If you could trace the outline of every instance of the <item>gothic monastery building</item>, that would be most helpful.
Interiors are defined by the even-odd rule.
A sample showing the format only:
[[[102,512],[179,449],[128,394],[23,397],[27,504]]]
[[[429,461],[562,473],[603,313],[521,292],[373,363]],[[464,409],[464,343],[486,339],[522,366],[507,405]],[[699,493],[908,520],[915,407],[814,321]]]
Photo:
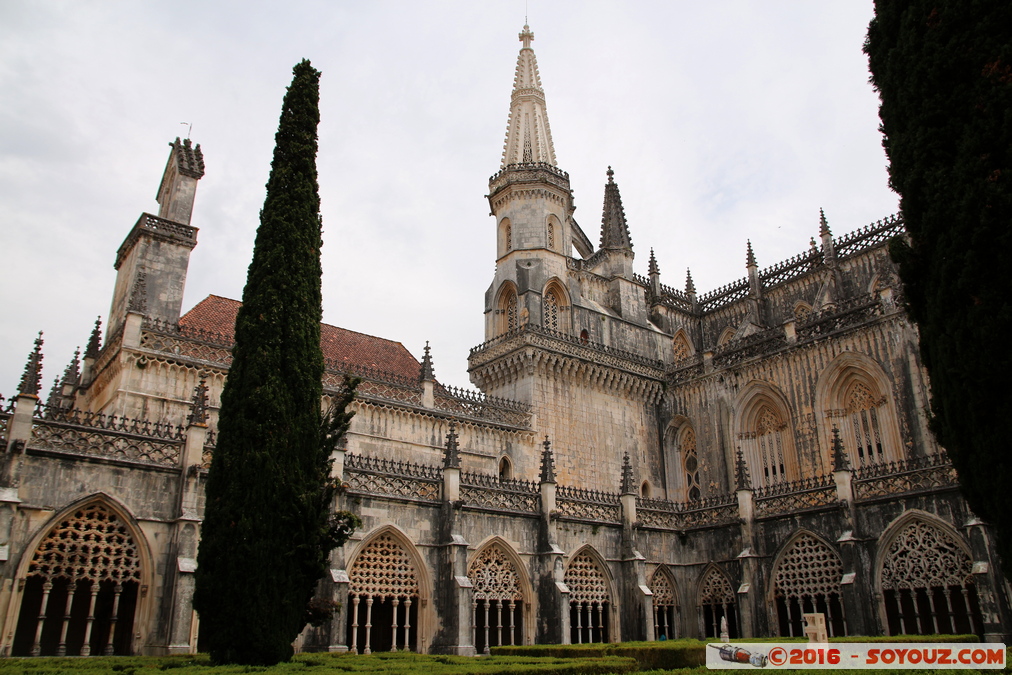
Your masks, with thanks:
[[[887,242],[906,231],[894,216],[835,237],[824,217],[809,246],[789,260],[761,269],[747,246],[744,277],[710,292],[664,285],[652,252],[646,277],[634,272],[634,249],[614,175],[607,171],[599,246],[577,225],[568,174],[558,167],[530,30],[523,27],[503,156],[486,195],[495,220],[496,272],[485,294],[485,341],[471,350],[468,370],[476,392],[444,386],[436,379],[428,347],[420,363],[400,343],[324,324],[325,393],[333,398],[349,373],[363,378],[350,431],[333,465],[342,487],[334,507],[358,513],[364,525],[333,557],[318,593],[343,605],[330,623],[302,635],[302,649],[476,654],[496,645],[716,637],[724,622],[731,637],[802,635],[802,613],[822,612],[831,635],[966,633],[1008,642],[1009,588],[999,569],[991,533],[960,497],[953,468],[927,428],[927,380]],[[115,254],[116,279],[109,315],[43,402],[40,393],[41,340],[31,354],[18,390],[0,402],[0,655],[184,653],[196,650],[201,630],[191,602],[207,469],[214,451],[218,401],[230,365],[237,301],[212,295],[182,314],[183,287],[198,230],[190,222],[197,183],[205,172],[201,147],[175,140],[158,194],[159,213],[141,215]]]

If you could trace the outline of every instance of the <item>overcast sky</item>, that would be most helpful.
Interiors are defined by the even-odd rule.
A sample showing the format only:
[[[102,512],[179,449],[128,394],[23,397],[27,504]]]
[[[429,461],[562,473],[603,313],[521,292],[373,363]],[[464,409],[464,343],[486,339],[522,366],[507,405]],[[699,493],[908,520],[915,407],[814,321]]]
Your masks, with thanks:
[[[420,2],[259,2],[7,1],[0,4],[0,394],[14,394],[36,331],[45,330],[44,395],[101,314],[106,321],[115,277],[115,251],[142,212],[158,213],[154,199],[172,139],[187,132],[203,148],[206,165],[191,224],[200,229],[187,280],[184,311],[209,294],[241,298],[269,168],[282,97],[294,64],[306,57],[322,72],[319,168],[324,228],[324,321],[401,342],[417,357],[430,339],[438,380],[467,387],[467,349],[483,341],[483,295],[494,274],[494,227],[486,197],[489,177],[499,169],[525,0]],[[861,47],[872,12],[871,1],[570,2],[529,0],[527,6],[559,167],[571,174],[577,220],[595,245],[599,237],[606,167],[613,165],[632,235],[638,273],[645,274],[650,247],[655,249],[664,283],[681,289],[688,266],[701,293],[744,276],[746,239],[751,239],[761,268],[803,251],[817,231],[821,206],[837,236],[897,211],[897,198],[888,188],[874,95]]]

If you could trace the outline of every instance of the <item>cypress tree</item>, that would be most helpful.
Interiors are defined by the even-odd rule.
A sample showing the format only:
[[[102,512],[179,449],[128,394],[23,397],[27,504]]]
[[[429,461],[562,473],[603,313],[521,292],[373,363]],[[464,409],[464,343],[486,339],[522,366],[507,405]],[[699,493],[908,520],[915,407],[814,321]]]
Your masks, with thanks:
[[[236,319],[233,359],[221,400],[218,441],[206,484],[206,508],[199,551],[194,604],[200,616],[204,639],[214,662],[268,665],[291,658],[291,642],[320,608],[309,604],[317,581],[324,575],[328,552],[346,539],[357,520],[352,514],[331,514],[334,487],[329,478],[329,455],[352,416],[347,410],[356,382],[347,381],[344,393],[325,416],[321,411],[323,360],[320,340],[321,304],[321,224],[316,165],[320,75],[306,59],[293,68],[293,79],[284,98],[267,192],[241,306]]]
[[[1006,424],[1012,417],[1012,368],[1009,347],[1012,324],[1009,269],[1012,248],[1012,4],[1004,0],[914,0],[907,2],[878,0],[865,45],[874,85],[880,96],[881,128],[889,161],[890,186],[901,196],[901,211],[910,239],[891,242],[891,251],[900,268],[908,309],[920,332],[922,358],[930,376],[932,428],[957,470],[963,493],[974,512],[994,526],[1006,575],[1012,573],[1012,461]]]

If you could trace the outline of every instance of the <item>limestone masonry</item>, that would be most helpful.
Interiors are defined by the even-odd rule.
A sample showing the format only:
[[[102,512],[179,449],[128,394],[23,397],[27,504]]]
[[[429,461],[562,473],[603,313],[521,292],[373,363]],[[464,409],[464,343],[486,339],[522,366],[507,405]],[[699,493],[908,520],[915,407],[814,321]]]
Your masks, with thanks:
[[[318,593],[343,605],[330,623],[301,635],[301,649],[366,652],[393,649],[475,655],[499,644],[566,643],[693,637],[803,636],[802,613],[823,612],[830,635],[974,633],[993,641],[1009,641],[1009,589],[993,552],[992,534],[959,497],[954,471],[927,428],[928,391],[916,331],[902,310],[902,290],[885,244],[906,231],[894,215],[837,237],[823,215],[808,249],[772,267],[759,268],[750,243],[744,253],[746,276],[714,291],[698,294],[689,275],[682,290],[664,284],[652,251],[646,277],[634,273],[634,249],[614,174],[607,170],[599,247],[577,225],[568,174],[558,167],[530,30],[524,26],[501,165],[489,182],[488,202],[495,217],[496,273],[485,295],[485,341],[469,353],[470,392],[438,382],[427,346],[421,363],[397,342],[323,325],[327,397],[340,392],[346,372],[364,378],[350,431],[333,467],[343,487],[334,508],[357,512],[364,526],[337,552]],[[212,295],[182,314],[183,287],[198,229],[190,224],[197,184],[206,169],[199,144],[175,140],[158,194],[159,215],[142,214],[115,255],[117,278],[105,330],[97,323],[84,355],[76,354],[44,403],[40,398],[41,338],[31,353],[17,393],[0,402],[0,590],[0,655],[183,653],[197,650],[200,623],[191,605],[206,474],[214,449],[219,397],[229,366],[237,301]]]

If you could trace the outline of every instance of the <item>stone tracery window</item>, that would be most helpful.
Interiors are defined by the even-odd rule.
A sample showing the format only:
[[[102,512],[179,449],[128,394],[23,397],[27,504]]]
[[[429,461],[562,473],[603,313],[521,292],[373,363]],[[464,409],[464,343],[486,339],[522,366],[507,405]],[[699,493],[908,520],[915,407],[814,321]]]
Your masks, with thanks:
[[[760,402],[756,411],[749,416],[750,426],[739,435],[743,452],[749,467],[753,484],[758,487],[787,480],[789,447],[787,436],[790,430],[786,422],[769,402]]]
[[[609,642],[609,614],[611,603],[608,580],[589,552],[583,552],[573,557],[565,573],[564,581],[570,591],[571,638],[573,643]]]
[[[779,624],[780,636],[804,636],[803,613],[821,612],[826,616],[827,628],[830,637],[847,634],[842,601],[841,581],[843,572],[840,559],[828,546],[809,534],[801,534],[782,558],[774,574],[775,596]]]
[[[650,584],[650,589],[653,594],[653,599],[655,634],[655,639],[661,639],[661,635],[666,639],[674,639],[678,638],[677,621],[679,607],[675,587],[675,583],[670,574],[664,567],[658,567],[652,576]]]
[[[543,297],[543,314],[544,328],[557,332],[561,330],[560,317],[560,313],[564,308],[564,301],[560,296],[559,290],[553,286],[547,289]]]
[[[884,397],[875,397],[868,386],[863,382],[858,381],[854,384],[848,394],[846,412],[850,429],[848,430],[852,435],[859,465],[880,462],[884,460],[882,437],[879,421],[878,408],[885,403]]]
[[[407,553],[390,533],[384,533],[374,538],[360,553],[349,571],[350,636],[349,645],[352,652],[367,654],[376,651],[416,650],[417,641],[417,614],[419,587],[415,569]]]
[[[141,565],[138,547],[127,526],[108,505],[96,501],[74,511],[55,525],[38,546],[29,565],[12,652],[16,655],[53,655],[130,654],[134,619],[141,576]]]
[[[737,638],[739,634],[737,622],[736,596],[727,578],[715,567],[711,566],[706,573],[700,586],[698,603],[697,607],[700,624],[700,632],[702,637],[711,637],[716,638],[720,636],[722,620],[726,619],[729,638]]]
[[[523,642],[523,628],[522,623],[524,602],[518,572],[513,562],[498,544],[493,544],[482,550],[469,566],[468,577],[473,585],[473,644],[479,653],[488,653],[490,646],[512,645]]]
[[[554,223],[549,222],[547,226],[547,247],[554,250],[555,246],[555,230]]]
[[[802,323],[806,321],[811,315],[813,310],[811,306],[804,302],[798,302],[794,309],[794,317],[797,322]]]
[[[681,432],[679,445],[682,453],[682,461],[685,478],[685,492],[687,500],[694,501],[701,499],[700,483],[696,436],[694,430],[691,426],[686,425],[685,429]]]
[[[496,310],[498,326],[498,334],[512,332],[518,328],[518,298],[513,286],[507,283],[500,293],[499,306]]]
[[[680,333],[672,340],[673,354],[674,361],[677,362],[683,359],[688,358],[691,354],[691,350],[685,335],[684,333]]]
[[[923,520],[914,520],[904,527],[891,541],[886,552],[881,573],[881,584],[889,634],[976,633],[984,630],[973,577],[971,560],[965,549],[951,534]]]

